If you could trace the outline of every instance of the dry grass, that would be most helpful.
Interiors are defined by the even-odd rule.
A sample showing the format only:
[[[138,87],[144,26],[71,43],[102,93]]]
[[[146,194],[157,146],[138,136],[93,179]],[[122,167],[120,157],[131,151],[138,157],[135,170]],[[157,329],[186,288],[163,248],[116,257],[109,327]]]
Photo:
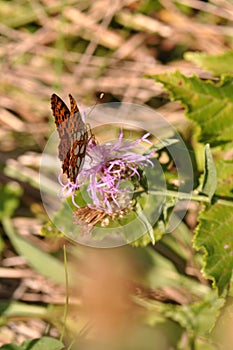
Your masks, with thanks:
[[[157,10],[145,12],[146,4],[154,2],[125,0],[113,2],[109,0],[85,1],[32,0],[8,1],[1,0],[0,49],[1,70],[0,83],[0,163],[1,167],[0,178],[2,183],[14,180],[19,181],[25,192],[16,216],[13,221],[20,234],[28,236],[45,251],[57,251],[62,244],[61,239],[41,241],[37,236],[39,229],[46,218],[40,199],[38,187],[38,171],[41,152],[51,131],[50,95],[55,92],[65,99],[70,92],[84,105],[95,103],[96,92],[105,91],[105,102],[115,100],[155,106],[173,123],[184,121],[181,107],[176,103],[159,104],[164,97],[161,86],[146,78],[144,74],[153,74],[178,70],[188,75],[195,73],[207,79],[211,75],[182,59],[182,52],[187,50],[202,51],[213,55],[233,47],[233,6],[230,2],[214,0],[210,3],[194,0],[180,0],[176,3],[170,0],[161,0]],[[0,297],[32,302],[57,303],[64,301],[64,290],[57,289],[58,295],[51,297],[54,286],[48,282],[45,283],[27,267],[23,258],[16,256],[12,249],[7,239],[2,254],[2,266],[0,270],[0,277],[4,278]],[[37,321],[41,324],[22,324],[20,330],[13,324],[1,331],[0,344],[10,339],[20,342],[29,336],[35,336],[28,331],[34,329],[37,337],[44,332],[45,326],[43,321]],[[13,287],[13,295],[5,288],[8,284]]]

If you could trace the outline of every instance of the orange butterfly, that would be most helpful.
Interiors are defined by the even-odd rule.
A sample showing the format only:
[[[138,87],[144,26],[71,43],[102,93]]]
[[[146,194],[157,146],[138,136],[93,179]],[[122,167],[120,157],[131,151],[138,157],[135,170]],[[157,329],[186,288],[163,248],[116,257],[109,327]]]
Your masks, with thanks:
[[[59,159],[61,160],[63,173],[67,175],[71,182],[75,183],[77,177],[83,165],[86,153],[86,150],[88,142],[88,131],[87,126],[83,120],[80,112],[78,108],[75,100],[71,94],[69,94],[70,104],[70,111],[61,98],[54,93],[51,97],[51,107],[59,136],[60,140],[59,147],[58,146],[59,154]]]

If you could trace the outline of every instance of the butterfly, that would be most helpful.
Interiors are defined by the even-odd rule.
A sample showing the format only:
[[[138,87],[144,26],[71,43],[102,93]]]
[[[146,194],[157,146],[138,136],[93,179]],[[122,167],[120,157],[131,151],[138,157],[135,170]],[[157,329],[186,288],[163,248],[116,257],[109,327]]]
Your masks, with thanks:
[[[88,134],[88,130],[87,126],[83,120],[80,112],[78,108],[75,100],[71,94],[69,94],[70,104],[70,110],[61,98],[55,94],[52,94],[51,99],[51,107],[53,114],[60,140],[58,148],[58,156],[62,163],[62,168],[63,174],[65,174],[71,182],[75,183],[77,177],[83,166],[85,158],[87,145],[89,140]]]

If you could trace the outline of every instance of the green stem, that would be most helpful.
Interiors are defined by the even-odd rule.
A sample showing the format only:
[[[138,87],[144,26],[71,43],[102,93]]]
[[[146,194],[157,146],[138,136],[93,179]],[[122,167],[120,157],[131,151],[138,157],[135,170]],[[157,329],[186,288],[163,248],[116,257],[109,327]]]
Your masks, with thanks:
[[[8,20],[7,18],[7,26],[15,29],[19,27],[24,27],[31,23],[36,22],[38,19],[38,14],[30,8],[25,8],[25,11],[20,13],[18,16],[12,17],[9,16]],[[61,11],[63,7],[63,3],[56,2],[58,3],[55,5],[43,6],[43,10],[46,14],[50,15],[55,14]],[[66,1],[66,5],[71,7],[76,5],[77,1],[75,0],[69,0],[71,1]]]
[[[180,192],[176,191],[166,190],[165,191],[161,190],[152,190],[148,192],[153,195],[164,195],[168,197],[179,198],[177,199],[184,200],[188,200],[202,202],[211,204],[211,200],[209,197],[202,195],[197,194]],[[229,200],[221,199],[215,196],[213,198],[213,202],[219,204],[233,207],[233,201]]]
[[[69,298],[69,285],[68,276],[67,261],[66,248],[65,244],[63,248],[64,258],[65,273],[66,289],[66,300],[64,310],[64,318],[63,325],[60,337],[60,341],[62,342],[63,341],[65,329],[68,312]]]
[[[233,201],[222,199],[218,199],[220,198],[214,200],[214,202],[219,204],[233,207]],[[213,197],[215,198],[217,197]]]

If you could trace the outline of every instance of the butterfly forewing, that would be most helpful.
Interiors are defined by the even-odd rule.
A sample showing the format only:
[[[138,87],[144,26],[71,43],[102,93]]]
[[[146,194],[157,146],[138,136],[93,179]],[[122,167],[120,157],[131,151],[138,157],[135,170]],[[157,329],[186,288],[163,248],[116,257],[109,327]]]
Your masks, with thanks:
[[[71,94],[69,94],[70,103],[70,107],[71,111],[70,110],[71,115],[74,115],[75,113],[79,113],[79,109],[78,108],[75,100]]]
[[[55,94],[54,93],[51,97],[51,106],[56,125],[58,129],[58,133],[59,131],[59,126],[66,120],[70,117],[70,112],[67,106],[61,98]]]
[[[58,149],[59,157],[62,163],[62,167],[63,173],[67,175],[70,180],[75,183],[78,173],[79,173],[84,162],[88,140],[88,133],[86,124],[83,121],[75,100],[71,95],[69,95],[70,101],[71,110],[70,111],[64,102],[54,93],[51,98],[51,105],[60,140]]]

